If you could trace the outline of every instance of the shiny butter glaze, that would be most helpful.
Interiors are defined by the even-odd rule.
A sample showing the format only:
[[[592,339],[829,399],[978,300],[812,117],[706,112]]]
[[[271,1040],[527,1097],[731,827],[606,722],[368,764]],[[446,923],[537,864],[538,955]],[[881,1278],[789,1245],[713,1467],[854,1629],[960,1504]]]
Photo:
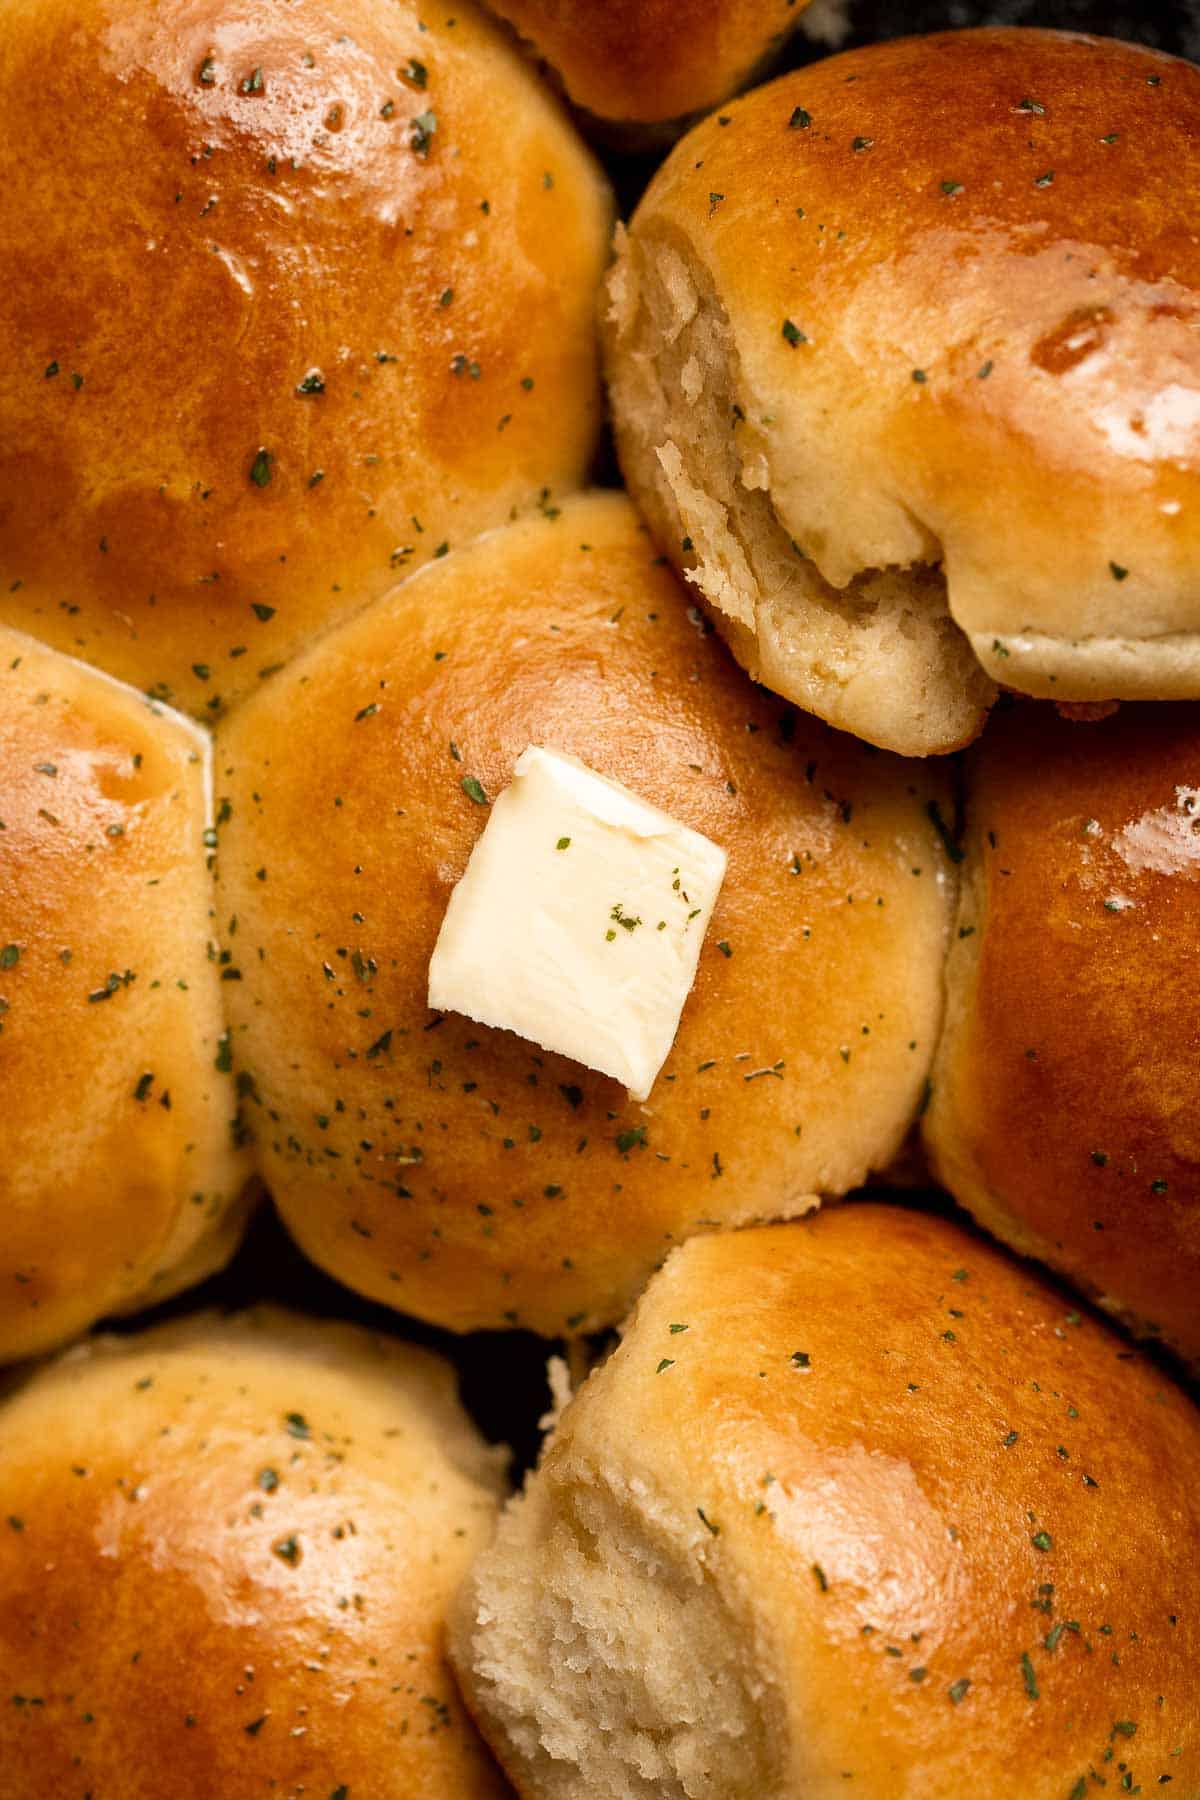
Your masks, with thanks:
[[[0,617],[210,718],[319,628],[389,587],[410,568],[584,474],[599,421],[592,316],[609,223],[605,181],[518,56],[468,3],[424,18],[412,0],[267,0],[249,9],[211,0],[34,0],[0,19],[0,239],[8,269],[0,300]]]
[[[1193,1674],[1200,1649],[1196,1411],[1170,1381],[1038,1275],[942,1219],[866,1204],[847,1204],[800,1222],[691,1241],[646,1290],[616,1352],[569,1409],[536,1478],[554,1496],[594,1485],[671,1537],[674,1580],[715,1583],[758,1687],[774,1782],[766,1792],[824,1799],[856,1790],[894,1800],[958,1800],[972,1792],[1056,1800],[1093,1791],[1092,1768],[1117,1792],[1127,1771],[1144,1792],[1192,1792],[1200,1783],[1200,1703]]]
[[[635,241],[664,255],[683,246],[702,264],[734,337],[735,444],[753,485],[767,487],[781,524],[837,588],[863,570],[941,560],[953,615],[998,681],[1075,699],[1121,693],[1189,697],[1198,683],[1194,634],[1200,626],[1200,241],[1188,199],[1200,176],[1200,73],[1192,65],[1136,47],[1072,34],[984,29],[878,44],[796,70],[734,102],[691,132],[657,173],[630,226]],[[1090,639],[1131,640],[1126,658],[1089,650]]]
[[[495,1800],[508,1791],[468,1722],[442,1653],[443,1614],[455,1584],[491,1530],[500,1485],[496,1463],[455,1405],[452,1371],[425,1352],[372,1339],[366,1333],[265,1310],[227,1322],[210,1315],[124,1340],[103,1339],[57,1363],[4,1403],[0,1432],[0,1800],[120,1796],[120,1800],[261,1800],[265,1794],[337,1800]]]
[[[222,1265],[239,1238],[244,1210],[236,1203],[251,1170],[242,1145],[222,1005],[224,969],[212,949],[210,745],[202,730],[122,685],[16,632],[0,629],[0,1209],[0,1361],[15,1360],[63,1342],[111,1311],[159,1299]]]
[[[917,1106],[940,1014],[940,964],[951,905],[941,841],[927,809],[945,801],[940,772],[880,754],[790,711],[743,676],[685,598],[622,496],[586,495],[447,558],[319,644],[223,725],[216,741],[217,802],[229,801],[219,849],[219,911],[239,921],[229,945],[242,977],[228,988],[234,1062],[243,1075],[258,1163],[290,1228],[312,1258],[362,1293],[460,1330],[517,1323],[555,1335],[618,1319],[654,1265],[681,1234],[807,1206],[814,1191],[842,1191],[891,1158]],[[730,861],[673,1047],[644,1107],[619,1084],[507,1032],[427,1011],[428,965],[451,891],[517,758],[532,741],[572,754],[725,848]]]
[[[1125,707],[1103,722],[1080,724],[1025,704],[997,717],[969,763],[967,852],[958,925],[948,965],[949,1010],[924,1127],[938,1175],[995,1235],[1053,1264],[1140,1330],[1162,1336],[1188,1359],[1200,1359],[1200,1015],[1195,963],[1200,924],[1200,717],[1195,707]]]
[[[752,78],[756,66],[790,34],[809,0],[601,0],[496,0],[494,10],[508,20],[555,72],[576,104],[618,126],[666,124],[715,105]]]

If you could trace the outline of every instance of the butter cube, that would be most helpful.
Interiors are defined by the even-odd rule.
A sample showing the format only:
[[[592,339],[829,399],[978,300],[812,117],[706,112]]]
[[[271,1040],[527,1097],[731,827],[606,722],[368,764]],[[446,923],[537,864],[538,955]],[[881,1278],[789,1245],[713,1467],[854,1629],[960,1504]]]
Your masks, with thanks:
[[[728,859],[722,848],[569,755],[532,745],[517,760],[512,783],[492,805],[490,818],[450,899],[430,965],[429,1006],[436,1011],[455,1011],[485,1025],[506,1029],[624,1083],[635,1100],[647,1098],[672,1045]]]

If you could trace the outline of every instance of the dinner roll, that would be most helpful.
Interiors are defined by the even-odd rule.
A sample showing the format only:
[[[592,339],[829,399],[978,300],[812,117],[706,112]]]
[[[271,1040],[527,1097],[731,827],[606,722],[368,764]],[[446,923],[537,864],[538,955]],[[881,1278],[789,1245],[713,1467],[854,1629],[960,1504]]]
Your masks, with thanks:
[[[623,125],[666,124],[715,105],[744,84],[795,27],[808,0],[608,0],[601,6],[590,0],[489,0],[493,10],[505,17],[554,69],[574,102],[601,119]]]
[[[542,489],[577,486],[589,465],[599,420],[593,317],[611,218],[606,181],[514,46],[467,1],[431,10],[405,0],[25,0],[0,12],[0,237],[7,259],[0,309],[0,617],[192,711],[214,716],[321,626],[382,592],[429,557],[535,503]]]
[[[219,908],[242,979],[229,987],[234,1050],[262,1171],[291,1230],[311,1258],[361,1293],[458,1330],[516,1324],[551,1334],[587,1330],[620,1317],[670,1244],[693,1231],[807,1210],[819,1194],[844,1192],[895,1154],[918,1105],[939,1020],[948,895],[936,780],[794,715],[746,680],[685,600],[623,496],[593,493],[454,553],[313,647],[227,721],[218,734]],[[427,1009],[428,967],[450,895],[520,754],[533,742],[570,754],[716,842],[730,859],[677,1036],[647,1103],[633,1103],[620,1083],[509,1032]]]
[[[211,747],[200,729],[140,694],[16,632],[0,628],[0,1123],[0,1361],[22,1357],[61,1342],[107,1313],[165,1297],[221,1266],[235,1246],[245,1215],[239,1197],[250,1170],[241,1141],[222,1000],[226,970],[213,943],[211,861]]]
[[[625,474],[667,552],[687,571],[750,672],[812,712],[883,746],[918,755],[958,747],[978,733],[996,682],[1063,700],[1200,697],[1200,369],[1193,333],[1200,255],[1188,198],[1200,177],[1200,69],[1126,43],[1029,30],[980,30],[879,44],[790,73],[694,129],[656,175],[634,218],[611,277],[607,337],[614,412]]]
[[[206,1315],[123,1340],[103,1339],[70,1352],[4,1403],[0,1419],[0,1669],[0,1795],[133,1800],[257,1800],[266,1794],[332,1800],[496,1800],[507,1791],[464,1712],[444,1656],[444,1614],[457,1582],[491,1533],[501,1485],[499,1464],[458,1406],[452,1371],[440,1358],[350,1329],[269,1310],[228,1320]]]
[[[620,1347],[570,1404],[525,1494],[511,1506],[451,1615],[451,1649],[468,1701],[523,1795],[544,1800],[797,1800],[960,1800],[969,1795],[1081,1800],[1097,1791],[1200,1793],[1200,1563],[1200,1417],[1170,1382],[1031,1273],[941,1219],[878,1206],[849,1205],[805,1222],[695,1240],[675,1252],[640,1301]]]
[[[1159,1335],[1200,1366],[1200,1000],[1192,970],[1200,937],[1200,708],[1130,706],[1103,722],[1077,726],[1023,705],[996,719],[970,764],[968,829],[957,931],[948,962],[948,1012],[924,1128],[937,1175],[988,1229],[1017,1249],[1051,1263],[1141,1334]]]

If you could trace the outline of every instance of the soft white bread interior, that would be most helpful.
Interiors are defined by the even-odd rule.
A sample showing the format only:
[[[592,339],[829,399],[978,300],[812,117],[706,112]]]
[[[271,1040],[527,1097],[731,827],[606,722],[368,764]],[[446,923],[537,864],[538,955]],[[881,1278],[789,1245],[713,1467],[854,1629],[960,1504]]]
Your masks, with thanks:
[[[631,233],[618,227],[617,258],[608,283],[609,376],[622,464],[628,483],[664,548],[697,589],[737,658],[755,679],[831,723],[884,747],[919,756],[955,748],[975,736],[996,691],[952,621],[932,544],[895,545],[895,563],[915,555],[914,566],[866,570],[835,586],[794,534],[796,523],[781,512],[776,487],[760,448],[747,450],[746,395],[732,326],[706,270],[686,241],[662,239],[636,219]]]
[[[987,29],[878,44],[797,71],[744,97],[693,130],[656,174],[621,243],[609,287],[607,362],[620,457],[630,486],[667,552],[695,584],[751,673],[837,725],[909,755],[953,749],[977,734],[997,683],[1069,701],[1200,696],[1200,385],[1190,323],[1200,266],[1184,203],[1200,137],[1200,71],[1132,45],[1051,32]]]
[[[1025,1267],[936,1217],[854,1203],[800,1222],[694,1240],[674,1253],[640,1300],[620,1346],[565,1409],[537,1471],[473,1570],[451,1617],[451,1651],[471,1708],[523,1796],[557,1800],[828,1800],[852,1792],[869,1800],[951,1800],[1016,1791],[1035,1800],[1090,1794],[1097,1777],[1119,1790],[1200,1792],[1200,1582],[1199,1415],[1160,1373]]]

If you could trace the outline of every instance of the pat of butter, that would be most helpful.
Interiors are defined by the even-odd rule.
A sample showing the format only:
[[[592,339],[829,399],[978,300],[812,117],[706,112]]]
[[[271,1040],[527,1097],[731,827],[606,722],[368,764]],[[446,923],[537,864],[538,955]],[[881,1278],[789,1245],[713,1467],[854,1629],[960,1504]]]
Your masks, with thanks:
[[[716,844],[568,755],[531,745],[517,760],[512,783],[499,797],[448,905],[430,965],[429,1006],[436,1011],[456,1011],[489,1026],[504,1028],[624,1083],[635,1099],[646,1099],[675,1039],[683,1006],[692,986],[703,939],[726,868],[726,854]]]

